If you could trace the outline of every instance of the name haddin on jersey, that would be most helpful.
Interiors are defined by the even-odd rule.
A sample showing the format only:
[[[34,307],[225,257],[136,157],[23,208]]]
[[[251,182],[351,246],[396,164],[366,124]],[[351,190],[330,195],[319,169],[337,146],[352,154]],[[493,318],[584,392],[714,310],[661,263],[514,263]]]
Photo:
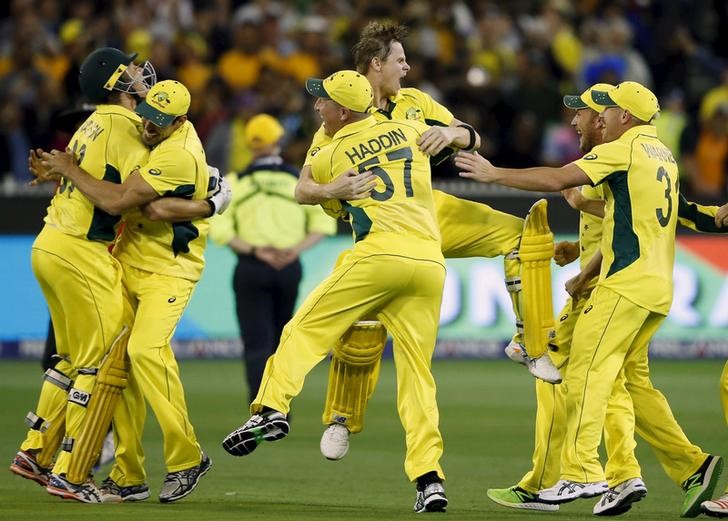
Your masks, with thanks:
[[[406,141],[406,136],[404,132],[401,128],[397,128],[353,146],[352,148],[344,152],[353,166],[360,163],[369,157],[374,156],[386,149],[395,147]]]

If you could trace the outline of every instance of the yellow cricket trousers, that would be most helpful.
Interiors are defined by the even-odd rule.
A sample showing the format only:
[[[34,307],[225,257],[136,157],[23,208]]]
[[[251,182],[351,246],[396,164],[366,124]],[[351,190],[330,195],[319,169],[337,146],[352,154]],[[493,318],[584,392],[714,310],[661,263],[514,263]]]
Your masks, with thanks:
[[[445,258],[470,258],[477,257],[492,258],[505,255],[518,248],[524,223],[524,219],[496,210],[487,205],[458,198],[440,191],[434,190],[433,195],[438,223],[442,237],[441,249]]]
[[[644,378],[649,379],[647,360],[648,343],[666,316],[638,306],[610,289],[598,285],[592,293],[575,326],[568,371],[565,379],[566,393],[567,426],[562,454],[561,478],[579,482],[593,482],[605,480],[605,473],[599,461],[598,451],[609,399],[620,371],[624,368],[624,375],[627,382],[639,380],[639,371],[644,370]]]
[[[125,313],[132,329],[127,352],[130,363],[129,384],[123,392],[114,414],[113,425],[117,440],[116,461],[110,476],[121,486],[137,485],[145,482],[144,457],[141,441],[146,415],[145,398],[158,421],[163,437],[164,458],[168,473],[195,467],[201,460],[201,450],[189,418],[178,365],[170,344],[174,332],[191,296],[196,283],[185,279],[152,273],[122,263],[126,303]]]
[[[341,264],[310,294],[283,331],[280,344],[275,354],[268,359],[259,392],[251,405],[251,413],[257,413],[264,405],[287,414],[291,399],[300,393],[306,374],[329,353],[330,348],[353,323],[365,316],[375,315],[383,323],[394,339],[394,359],[397,377],[397,406],[406,437],[405,473],[411,481],[430,471],[435,471],[444,478],[439,462],[443,449],[434,379],[431,373],[431,360],[436,340],[445,270],[439,243],[432,241],[422,241],[398,235],[377,234],[357,243]]]
[[[553,385],[538,379],[535,381],[537,403],[534,450],[532,458],[533,468],[519,481],[518,486],[532,493],[554,485],[560,476],[562,450],[566,424],[565,385]],[[631,401],[627,407],[617,396],[623,397],[627,394],[624,388],[624,374],[620,372],[609,400],[604,425],[605,445],[610,456],[607,465],[607,475],[621,481],[639,476],[639,467],[634,456],[634,437],[630,434],[634,419],[631,408]],[[569,297],[557,318],[556,335],[552,343],[555,350],[551,352],[550,356],[564,376],[568,370],[568,360],[575,324],[585,305],[587,298],[582,298],[576,301]],[[633,474],[636,466],[637,474]]]
[[[608,403],[604,424],[604,435],[608,458],[604,474],[611,487],[634,477],[640,477],[640,468],[634,456],[634,439],[628,438],[630,430],[627,425],[635,421],[635,432],[651,445],[665,472],[678,486],[698,469],[708,455],[688,440],[674,417],[664,396],[652,386],[649,378],[639,377],[647,374],[644,367],[641,371],[634,371],[632,381],[626,382],[623,369],[619,374]],[[552,385],[537,379],[536,384],[537,406],[533,467],[518,484],[522,488],[533,493],[553,485],[560,478],[561,456],[566,420],[565,397],[565,385]],[[580,299],[574,306],[569,298],[559,316],[554,343],[559,351],[550,355],[564,375],[568,370],[568,355],[575,323],[584,307],[586,299]],[[722,378],[724,387],[722,397],[728,423],[728,363]]]
[[[77,238],[64,234],[51,225],[45,225],[32,246],[31,259],[32,267],[47,302],[54,327],[58,354],[68,359],[56,367],[74,381],[70,396],[77,396],[76,402],[69,400],[66,405],[66,394],[48,382],[44,382],[37,412],[42,417],[48,410],[66,406],[66,437],[76,438],[80,432],[86,409],[95,381],[95,374],[78,374],[79,369],[96,369],[112,342],[121,331],[122,309],[121,269],[118,262],[110,254],[105,243]],[[71,453],[62,450],[52,470],[56,473],[66,473]],[[37,448],[39,432],[31,431],[21,448]]]

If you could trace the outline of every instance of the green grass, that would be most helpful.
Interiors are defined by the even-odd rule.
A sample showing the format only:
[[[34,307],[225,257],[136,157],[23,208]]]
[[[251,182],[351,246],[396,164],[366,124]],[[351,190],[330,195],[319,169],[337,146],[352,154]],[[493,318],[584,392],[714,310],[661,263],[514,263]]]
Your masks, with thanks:
[[[181,366],[192,421],[202,445],[213,459],[213,468],[189,497],[175,504],[161,505],[156,499],[164,474],[160,433],[151,413],[145,434],[148,478],[153,496],[146,502],[122,505],[84,505],[51,497],[35,484],[4,471],[0,472],[0,520],[135,520],[255,520],[386,520],[413,516],[414,489],[403,473],[404,440],[394,403],[394,372],[391,361],[384,364],[380,385],[372,400],[364,432],[353,437],[350,453],[340,462],[328,462],[319,454],[320,418],[325,387],[325,363],[312,372],[301,396],[294,401],[292,431],[288,438],[261,447],[245,459],[228,456],[219,445],[223,437],[247,418],[242,364],[234,361],[182,361]],[[513,485],[528,469],[532,450],[534,405],[533,380],[522,367],[506,361],[438,360],[434,363],[445,448],[442,464],[448,477],[446,487],[450,503],[447,520],[532,520],[539,516],[563,520],[590,519],[594,501],[580,501],[563,506],[560,513],[526,513],[499,507],[485,497],[485,488]],[[666,394],[681,425],[691,439],[706,450],[728,456],[728,438],[718,395],[718,383],[722,361],[669,362],[652,362],[653,382]],[[23,416],[35,406],[40,379],[38,362],[0,362],[0,390],[2,419],[0,462],[8,465],[25,432]],[[665,476],[648,447],[638,441],[638,455],[650,494],[627,515],[636,520],[678,518],[683,493]]]

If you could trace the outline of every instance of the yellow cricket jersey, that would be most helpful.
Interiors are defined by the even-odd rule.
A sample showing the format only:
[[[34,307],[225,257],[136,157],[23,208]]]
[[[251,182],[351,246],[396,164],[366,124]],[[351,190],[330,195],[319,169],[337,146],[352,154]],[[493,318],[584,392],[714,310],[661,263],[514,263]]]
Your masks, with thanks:
[[[74,134],[69,144],[78,162],[79,166],[95,178],[120,183],[136,168],[147,161],[149,150],[141,140],[141,119],[133,112],[118,105],[99,105]],[[120,217],[111,215],[96,207],[68,180],[63,179],[51,201],[45,221],[67,235],[111,244],[115,238]]]
[[[609,288],[640,306],[660,314],[668,314],[672,300],[675,233],[678,208],[678,168],[670,150],[657,138],[655,126],[641,125],[630,129],[618,139],[598,146],[574,163],[586,173],[594,185],[603,184],[606,205],[602,228],[601,247],[603,258],[598,284]]]
[[[601,239],[602,219],[586,212],[580,212],[579,230],[580,262],[580,268],[583,270],[595,253],[599,250]],[[581,187],[581,192],[584,197],[592,199],[604,200],[603,185],[593,186],[585,185]]]
[[[327,183],[348,169],[353,168],[361,172],[368,170],[378,177],[377,183],[369,198],[342,203],[350,215],[356,241],[379,235],[386,235],[399,238],[400,242],[396,247],[406,252],[406,239],[410,238],[431,243],[441,259],[439,230],[437,224],[432,193],[429,157],[421,152],[416,144],[416,140],[428,127],[421,122],[387,120],[378,122],[371,116],[358,122],[347,125],[334,135],[331,144],[316,152],[311,165],[313,178],[317,183]]]
[[[230,183],[233,195],[230,206],[224,214],[215,217],[211,222],[210,235],[211,239],[220,244],[228,244],[235,236],[254,246],[271,245],[280,249],[289,248],[299,243],[310,233],[318,233],[332,235],[336,233],[336,221],[326,215],[319,206],[301,205],[295,200],[295,189],[298,178],[298,171],[293,167],[284,163],[280,156],[267,156],[256,159],[243,172],[230,174],[227,178]]]
[[[160,221],[151,221],[143,217],[139,209],[128,212],[125,228],[114,250],[114,255],[124,263],[145,271],[197,281],[204,267],[204,251],[210,219],[199,218],[192,221],[171,223]],[[171,135],[152,149],[147,163],[139,169],[143,178],[161,196],[173,196],[196,200],[206,198],[209,178],[204,150],[192,124],[188,120]]]
[[[429,95],[419,89],[411,88],[401,88],[394,97],[389,98],[386,109],[380,109],[372,107],[368,110],[378,121],[397,120],[419,121],[431,126],[449,126],[454,119],[453,114],[445,107],[437,102]],[[326,135],[323,124],[314,135],[303,166],[310,165],[313,157],[319,150],[331,142],[331,137]]]

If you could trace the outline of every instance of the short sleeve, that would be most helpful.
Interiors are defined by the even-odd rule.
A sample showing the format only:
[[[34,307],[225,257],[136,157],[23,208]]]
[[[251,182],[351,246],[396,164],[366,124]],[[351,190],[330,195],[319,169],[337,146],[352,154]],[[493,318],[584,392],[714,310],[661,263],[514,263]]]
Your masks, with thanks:
[[[170,194],[187,195],[194,193],[197,174],[197,164],[191,154],[178,148],[170,148],[169,152],[161,151],[157,154],[152,154],[148,163],[140,168],[140,172],[145,181],[160,195]],[[193,187],[189,194],[179,192],[189,186]]]
[[[619,171],[625,171],[629,168],[630,154],[629,146],[619,141],[613,141],[593,148],[591,151],[572,163],[584,171],[591,181],[593,185],[599,184],[612,174]]]

